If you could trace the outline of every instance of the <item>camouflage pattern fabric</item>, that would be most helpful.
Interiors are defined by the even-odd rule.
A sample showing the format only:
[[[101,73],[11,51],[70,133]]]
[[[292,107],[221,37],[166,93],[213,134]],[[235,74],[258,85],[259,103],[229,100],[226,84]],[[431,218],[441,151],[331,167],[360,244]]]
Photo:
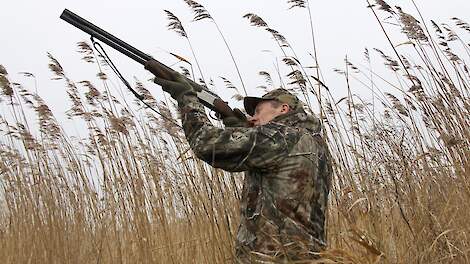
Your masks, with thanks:
[[[215,127],[209,121],[202,106],[194,95],[190,94],[182,97],[179,103],[185,133],[191,147],[198,157],[214,167],[233,172],[246,171],[241,202],[241,219],[236,242],[236,259],[233,263],[260,263],[261,259],[284,263],[288,261],[314,259],[316,254],[326,246],[325,227],[325,217],[331,178],[331,158],[326,144],[320,135],[320,124],[318,119],[298,109],[277,117],[266,125],[255,127],[231,127],[223,129]]]

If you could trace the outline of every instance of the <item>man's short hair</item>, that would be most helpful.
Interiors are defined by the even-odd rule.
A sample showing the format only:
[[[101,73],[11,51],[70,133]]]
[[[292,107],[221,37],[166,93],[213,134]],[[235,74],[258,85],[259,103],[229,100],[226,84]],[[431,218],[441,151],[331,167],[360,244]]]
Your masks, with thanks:
[[[287,103],[279,101],[279,100],[274,99],[272,100],[267,101],[270,102],[271,106],[275,108],[279,108],[280,106],[284,104],[288,105]]]

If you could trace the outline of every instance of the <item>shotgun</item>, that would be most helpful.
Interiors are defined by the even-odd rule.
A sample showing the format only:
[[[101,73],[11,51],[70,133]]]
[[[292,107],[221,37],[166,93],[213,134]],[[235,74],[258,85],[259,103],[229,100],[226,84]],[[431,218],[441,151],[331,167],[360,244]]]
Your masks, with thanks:
[[[137,62],[143,65],[143,66],[157,77],[169,80],[173,80],[172,76],[175,71],[162,63],[118,38],[65,8],[60,17],[60,18],[79,29],[89,34],[92,38],[96,38],[109,46]],[[236,116],[228,104],[224,101],[216,94],[210,91],[204,86],[198,84],[187,78],[185,79],[193,86],[199,86],[202,90],[196,94],[200,102],[206,107],[215,112],[222,118]]]

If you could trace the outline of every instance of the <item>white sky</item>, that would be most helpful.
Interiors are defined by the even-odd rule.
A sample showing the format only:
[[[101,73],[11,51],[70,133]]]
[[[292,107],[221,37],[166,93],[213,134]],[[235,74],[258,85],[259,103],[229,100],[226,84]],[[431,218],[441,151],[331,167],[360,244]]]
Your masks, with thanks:
[[[100,87],[99,82],[96,78],[96,66],[81,61],[75,42],[89,39],[86,34],[58,18],[62,10],[67,8],[163,62],[169,64],[176,62],[162,50],[167,50],[192,59],[186,40],[166,28],[168,21],[163,10],[168,9],[178,16],[183,23],[194,46],[205,76],[213,78],[217,85],[216,91],[228,100],[233,93],[227,92],[218,76],[225,76],[238,85],[237,75],[223,43],[213,25],[207,21],[191,22],[192,13],[182,0],[138,1],[64,1],[55,0],[33,1],[18,0],[14,1],[2,0],[0,16],[1,33],[0,50],[0,63],[6,67],[12,80],[23,84],[33,91],[35,82],[16,73],[24,71],[33,73],[37,76],[38,91],[59,118],[68,107],[63,82],[50,80],[52,73],[48,70],[46,53],[50,52],[57,58],[73,81],[91,80]],[[308,53],[312,51],[308,16],[306,10],[295,9],[288,10],[287,0],[279,1],[267,0],[241,1],[202,0],[198,1],[207,8],[222,29],[232,48],[249,91],[253,95],[260,95],[261,91],[254,87],[265,84],[258,72],[265,69],[275,77],[273,64],[276,56],[281,56],[270,36],[261,29],[250,26],[247,20],[241,17],[247,13],[254,13],[260,16],[273,28],[278,30],[288,39],[305,65],[314,65]],[[343,60],[346,54],[354,62],[363,62],[364,48],[379,48],[393,55],[372,13],[367,9],[365,0],[311,1],[319,60],[326,83],[338,99],[346,94],[344,79],[333,72],[333,68],[341,68],[344,64]],[[432,19],[439,22],[452,24],[450,18],[456,16],[470,23],[470,0],[458,0],[441,1],[433,0],[415,0],[427,20]],[[133,75],[144,81],[151,75],[138,64],[117,53],[109,52],[121,71],[131,82]],[[418,16],[410,0],[387,1],[388,4],[401,6],[405,12]],[[156,97],[161,96],[161,89],[154,84],[146,83]],[[396,33],[394,40],[396,44],[404,41],[404,37]],[[362,93],[358,85],[355,92]],[[262,52],[271,49],[274,53]],[[383,63],[377,55],[377,62]]]

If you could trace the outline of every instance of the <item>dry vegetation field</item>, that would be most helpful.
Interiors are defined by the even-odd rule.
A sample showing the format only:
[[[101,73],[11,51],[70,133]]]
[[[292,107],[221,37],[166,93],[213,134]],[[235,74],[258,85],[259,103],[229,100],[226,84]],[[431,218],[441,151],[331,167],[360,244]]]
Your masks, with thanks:
[[[40,96],[10,78],[4,66],[0,67],[1,104],[4,110],[0,117],[0,263],[228,263],[232,258],[232,250],[237,228],[241,175],[231,174],[210,167],[194,158],[180,128],[173,122],[162,118],[138,103],[119,100],[110,93],[106,74],[111,74],[108,68],[85,42],[78,46],[91,67],[97,67],[103,81],[99,84],[69,79],[59,62],[50,56],[50,67],[57,81],[63,82],[70,100],[69,117],[88,129],[86,138],[75,138],[63,128]],[[289,70],[284,81],[310,105],[318,105],[334,161],[334,185],[331,193],[328,217],[328,250],[322,253],[321,263],[470,263],[470,76],[470,25],[455,17],[446,24],[421,20],[418,9],[411,11],[415,17],[398,8],[392,8],[383,1],[375,1],[370,14],[377,17],[377,29],[382,29],[384,17],[389,16],[408,39],[406,53],[386,54],[379,49],[365,50],[365,61],[371,61],[371,53],[381,56],[391,74],[386,77],[365,66],[357,66],[349,61],[337,69],[338,77],[344,79],[344,98],[333,98],[328,88],[316,82],[319,72],[305,67],[295,55],[287,40],[255,14],[245,15],[251,24],[271,33]],[[154,99],[143,83],[136,81],[134,85],[148,103],[177,122],[172,102]],[[212,19],[205,9],[193,2],[187,1],[199,19]],[[366,88],[374,95],[373,101],[365,101],[351,91]],[[178,19],[169,15],[174,29],[187,38]],[[306,1],[289,1],[298,8],[309,8]],[[384,27],[384,38],[389,36],[388,27]],[[350,87],[351,80],[362,87]],[[269,81],[269,73],[260,72]],[[36,121],[27,117],[36,114]],[[390,43],[395,48],[399,43]]]

